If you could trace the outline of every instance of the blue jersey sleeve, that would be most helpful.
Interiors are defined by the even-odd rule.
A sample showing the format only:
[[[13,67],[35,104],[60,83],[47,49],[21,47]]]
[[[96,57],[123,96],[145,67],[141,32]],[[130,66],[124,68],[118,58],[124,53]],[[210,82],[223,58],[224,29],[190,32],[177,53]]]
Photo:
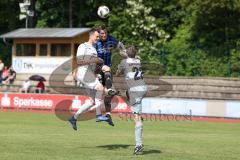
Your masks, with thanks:
[[[97,52],[99,58],[104,59],[104,49],[101,42],[99,40],[94,46]]]
[[[118,44],[118,42],[115,38],[110,35],[108,35],[106,41],[103,41],[99,40],[95,45],[96,51],[97,49],[98,57],[104,60],[104,65],[106,65],[110,67],[111,67],[111,49],[116,48]]]
[[[107,45],[109,49],[116,48],[118,43],[118,41],[113,37],[109,35],[107,41],[108,44]]]

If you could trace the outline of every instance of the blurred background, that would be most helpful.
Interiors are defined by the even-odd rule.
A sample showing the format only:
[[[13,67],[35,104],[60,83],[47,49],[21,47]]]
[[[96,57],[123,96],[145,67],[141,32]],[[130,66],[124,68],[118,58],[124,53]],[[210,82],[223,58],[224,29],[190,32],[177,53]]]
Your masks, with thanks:
[[[146,1],[140,0],[53,0],[31,0],[26,12],[22,12],[19,4],[24,2],[19,0],[0,0],[0,35],[20,28],[75,28],[92,27],[103,23],[107,24],[110,33],[125,44],[129,45],[133,44],[137,46],[146,72],[145,74],[152,75],[181,76],[203,76],[226,77],[240,77],[240,0],[150,0]],[[1,38],[0,47],[0,58],[3,59],[5,64],[11,66],[11,42],[6,42]],[[106,19],[100,19],[97,15],[97,8],[101,5],[107,5],[110,9],[110,16]],[[117,53],[112,58],[114,68],[119,62]]]

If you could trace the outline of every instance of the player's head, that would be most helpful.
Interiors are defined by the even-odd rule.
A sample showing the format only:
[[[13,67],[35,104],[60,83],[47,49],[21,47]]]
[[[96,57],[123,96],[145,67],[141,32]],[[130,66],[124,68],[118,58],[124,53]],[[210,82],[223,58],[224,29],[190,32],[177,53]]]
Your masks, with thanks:
[[[107,29],[105,25],[101,25],[98,30],[98,31],[100,35],[100,40],[105,41],[106,41],[107,37]]]
[[[99,34],[97,29],[94,28],[90,30],[89,33],[89,42],[93,44],[96,43],[99,38]]]
[[[129,56],[127,57],[134,58],[135,58],[136,54],[136,49],[133,45],[131,46],[126,49],[126,54]]]

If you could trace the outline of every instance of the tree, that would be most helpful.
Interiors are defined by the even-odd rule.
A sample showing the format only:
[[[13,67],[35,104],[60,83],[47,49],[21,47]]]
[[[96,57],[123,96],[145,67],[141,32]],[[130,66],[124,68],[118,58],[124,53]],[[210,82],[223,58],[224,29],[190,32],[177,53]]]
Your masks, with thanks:
[[[176,36],[166,45],[168,52],[167,61],[167,74],[172,75],[189,75],[193,76],[197,75],[202,76],[230,76],[234,67],[236,71],[236,66],[237,54],[236,43],[240,33],[239,26],[240,22],[239,13],[239,0],[201,0],[192,1],[188,0],[179,0],[180,3],[183,9],[184,16],[184,20],[176,32]]]
[[[230,62],[231,66],[231,76],[236,77],[240,77],[240,40],[238,40],[236,44],[237,44],[236,48],[232,49],[231,52]]]
[[[240,0],[197,0],[192,3],[192,6],[195,6],[194,11],[193,21],[192,32],[192,40],[199,44],[197,45],[210,54],[218,56],[224,56],[229,53],[230,49],[231,48],[236,46],[236,41],[240,36]]]
[[[36,3],[37,21],[37,27],[68,27],[68,10],[67,6],[69,5],[68,2],[69,1],[59,0],[53,0],[49,1],[45,0],[38,0]]]
[[[13,30],[22,26],[24,26],[24,22],[20,21],[19,18],[19,10],[18,1],[16,0],[10,0],[12,1],[6,0],[1,0],[0,3],[0,34],[4,34],[5,33]],[[0,58],[4,61],[5,65],[10,66],[11,62],[11,41],[6,40],[8,41],[0,43]]]
[[[161,45],[165,42],[169,35],[159,26],[158,19],[157,19],[152,15],[151,14],[152,8],[150,7],[146,7],[143,2],[142,0],[127,0],[127,7],[123,10],[118,9],[115,11],[116,15],[112,15],[109,19],[109,27],[112,32],[117,38],[122,40],[127,44],[132,44],[136,45],[139,49],[139,51],[142,56],[147,55],[144,53],[148,53],[148,58],[151,59],[151,55],[157,54]]]

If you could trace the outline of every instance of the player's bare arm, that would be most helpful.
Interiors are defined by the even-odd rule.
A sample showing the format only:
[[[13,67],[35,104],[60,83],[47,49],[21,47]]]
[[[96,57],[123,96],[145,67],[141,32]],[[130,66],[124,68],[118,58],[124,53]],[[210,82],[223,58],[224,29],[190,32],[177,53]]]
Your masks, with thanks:
[[[100,64],[104,62],[103,61],[101,58],[95,57],[97,58],[93,58],[89,60],[82,59],[78,59],[77,61],[77,65],[88,65],[92,63]]]

